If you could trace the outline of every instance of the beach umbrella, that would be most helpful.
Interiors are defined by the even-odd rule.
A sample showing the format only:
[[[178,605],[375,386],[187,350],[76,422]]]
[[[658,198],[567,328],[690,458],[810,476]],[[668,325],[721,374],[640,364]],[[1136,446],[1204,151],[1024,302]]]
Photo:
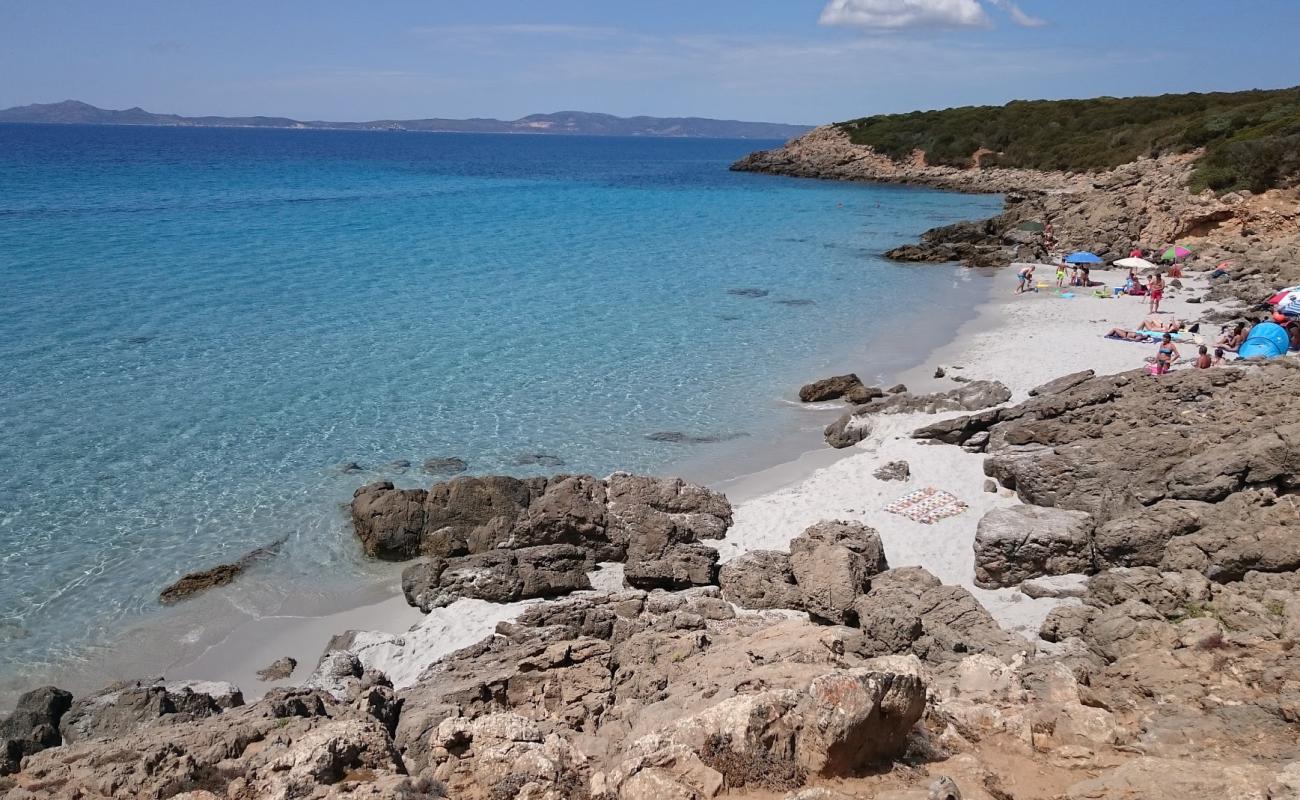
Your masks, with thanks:
[[[1300,287],[1294,287],[1270,298],[1269,302],[1275,307],[1277,312],[1292,318],[1300,317]]]
[[[1186,248],[1179,246],[1171,246],[1162,254],[1161,259],[1164,261],[1176,261],[1191,255],[1191,251]]]
[[[1153,269],[1158,266],[1142,258],[1134,257],[1127,257],[1118,260],[1113,263],[1117,266],[1135,269]]]
[[[1094,264],[1103,263],[1103,259],[1093,253],[1085,251],[1078,251],[1066,257],[1065,262],[1073,264]]]

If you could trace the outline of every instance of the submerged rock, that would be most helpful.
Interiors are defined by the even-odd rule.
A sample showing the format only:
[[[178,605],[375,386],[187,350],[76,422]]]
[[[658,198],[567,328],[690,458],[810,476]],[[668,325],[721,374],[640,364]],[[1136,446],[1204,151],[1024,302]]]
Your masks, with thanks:
[[[664,431],[647,434],[645,438],[651,441],[666,443],[689,444],[706,444],[730,441],[748,436],[746,433],[735,433],[708,435],[697,435],[676,431]]]
[[[466,461],[457,457],[436,457],[427,459],[422,463],[422,471],[429,475],[439,475],[456,474],[464,472],[469,468]]]
[[[760,298],[768,296],[770,292],[767,290],[756,288],[733,288],[726,290],[728,294],[741,297],[750,298]]]
[[[229,584],[245,571],[257,563],[277,555],[287,540],[286,537],[265,546],[252,550],[233,563],[220,565],[204,570],[187,574],[160,592],[159,599],[163,604],[172,604],[182,601],[207,590]]]
[[[557,456],[543,453],[529,453],[518,456],[513,463],[518,466],[532,466],[557,467],[564,466],[564,460]]]

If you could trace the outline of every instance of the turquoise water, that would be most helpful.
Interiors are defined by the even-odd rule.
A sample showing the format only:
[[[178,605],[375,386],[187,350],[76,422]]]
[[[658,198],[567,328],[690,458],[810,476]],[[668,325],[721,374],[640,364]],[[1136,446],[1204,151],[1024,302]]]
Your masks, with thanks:
[[[257,580],[288,585],[365,572],[341,508],[357,485],[382,477],[413,484],[431,482],[419,469],[428,457],[461,457],[472,473],[661,470],[707,447],[647,439],[660,431],[753,442],[789,421],[792,389],[937,298],[952,297],[953,270],[888,264],[874,254],[937,224],[994,213],[1000,201],[916,189],[809,182],[727,172],[727,163],[765,142],[10,125],[0,132],[0,675],[25,674],[78,658],[157,608],[157,590],[180,575],[285,537],[285,549]]]

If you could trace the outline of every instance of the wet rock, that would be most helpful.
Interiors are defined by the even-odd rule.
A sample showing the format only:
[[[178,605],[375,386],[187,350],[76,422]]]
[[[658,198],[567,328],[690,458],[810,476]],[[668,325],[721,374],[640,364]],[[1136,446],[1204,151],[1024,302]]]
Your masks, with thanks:
[[[341,474],[357,474],[365,471],[365,468],[358,463],[359,462],[346,462],[340,465],[338,469]]]
[[[866,390],[865,386],[856,374],[851,373],[822,379],[805,385],[799,390],[799,397],[802,402],[820,402],[837,399],[854,390]]]
[[[936,368],[933,374],[933,378],[939,379],[944,378],[946,374],[945,370],[941,367],[936,367]]]
[[[975,583],[982,588],[999,588],[1013,586],[1029,578],[1094,571],[1091,541],[1093,522],[1091,516],[1082,512],[1022,505],[1010,508],[989,510],[978,524],[975,542]]]
[[[72,694],[51,685],[26,692],[20,696],[12,713],[0,721],[0,775],[7,775],[18,771],[23,758],[50,747],[56,747],[63,743],[59,730],[60,721],[73,702]]]
[[[724,564],[720,570],[719,583],[724,599],[747,609],[783,609],[802,610],[804,597],[796,583],[788,554],[776,551],[757,550],[748,552]]]
[[[287,679],[291,676],[297,665],[297,661],[293,658],[288,656],[283,656],[257,672],[258,677],[264,681],[271,681]]]
[[[385,465],[385,470],[397,474],[403,474],[411,467],[411,462],[406,459],[397,459]]]
[[[229,584],[251,567],[278,554],[287,540],[287,537],[251,551],[233,563],[220,565],[204,570],[187,574],[174,583],[164,588],[159,595],[159,600],[164,604],[172,604],[182,601],[207,590]]]
[[[910,477],[910,466],[908,462],[904,460],[895,461],[889,462],[874,471],[873,475],[878,479],[884,481],[907,481]]]
[[[458,457],[433,457],[425,460],[422,465],[422,471],[428,475],[446,475],[463,473],[469,468],[466,461]]]

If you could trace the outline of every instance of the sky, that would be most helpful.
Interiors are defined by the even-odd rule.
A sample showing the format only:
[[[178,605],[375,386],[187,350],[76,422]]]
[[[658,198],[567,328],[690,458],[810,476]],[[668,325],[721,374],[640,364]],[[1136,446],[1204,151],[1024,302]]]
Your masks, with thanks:
[[[0,107],[76,98],[105,108],[143,107],[150,111],[186,114],[271,115],[333,120],[475,116],[511,119],[535,112],[578,110],[628,115],[693,116],[814,124],[873,114],[1030,99],[1285,87],[1300,84],[1300,0],[367,0],[0,0]]]

